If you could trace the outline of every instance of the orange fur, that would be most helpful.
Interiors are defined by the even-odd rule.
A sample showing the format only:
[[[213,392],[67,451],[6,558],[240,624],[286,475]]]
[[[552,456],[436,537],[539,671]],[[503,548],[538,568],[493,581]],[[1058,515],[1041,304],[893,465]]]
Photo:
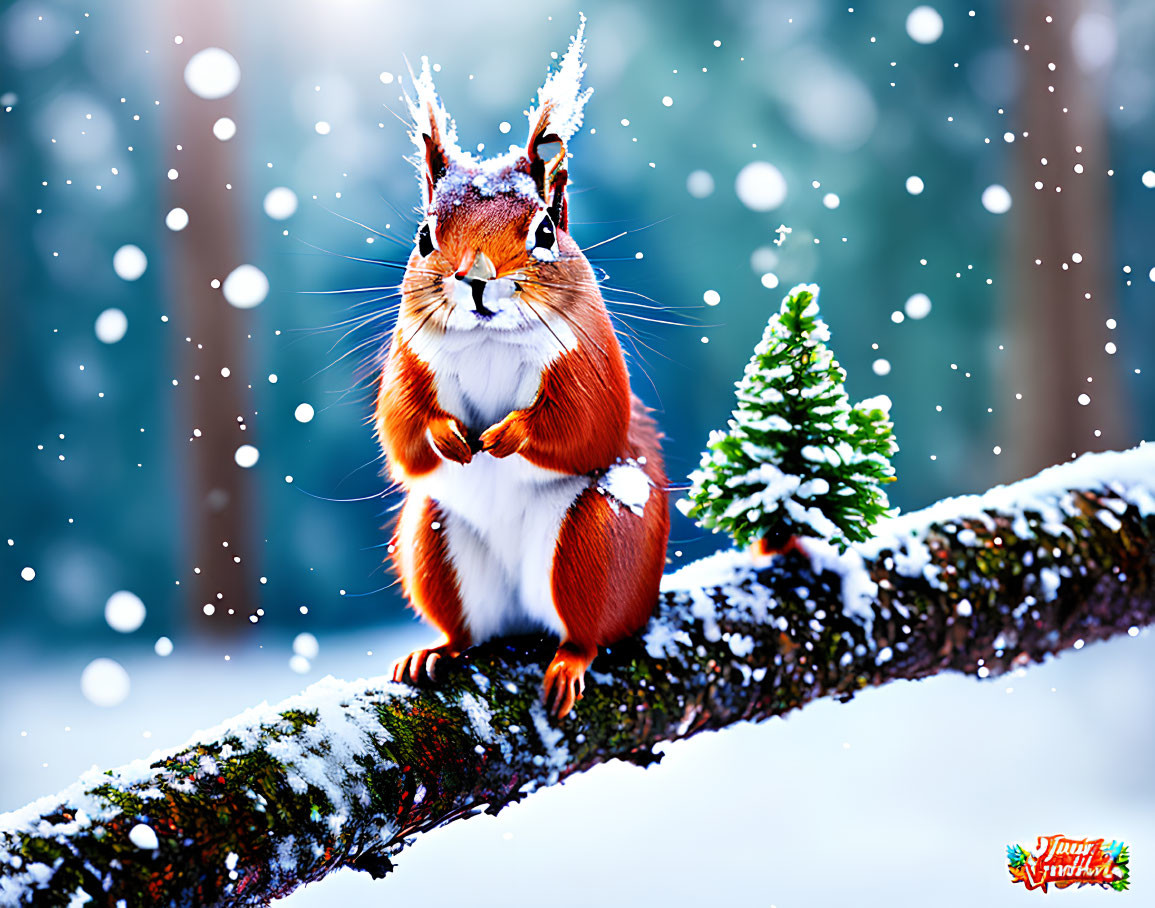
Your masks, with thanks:
[[[393,543],[393,565],[401,580],[404,592],[415,610],[441,631],[445,640],[435,646],[418,650],[394,665],[394,680],[418,682],[428,673],[429,659],[433,656],[454,657],[471,644],[471,636],[465,621],[456,576],[450,558],[443,529],[443,518],[435,502],[428,499],[409,498],[404,505],[404,511],[417,510],[413,516],[402,514]]]
[[[592,487],[582,494],[571,508],[561,531],[555,556],[554,587],[555,602],[571,639],[580,646],[608,645],[639,630],[647,622],[655,604],[655,595],[664,567],[669,520],[666,480],[659,444],[661,437],[644,407],[634,397],[630,439],[623,456],[636,460],[644,458],[644,469],[654,487],[640,521],[628,518],[605,496]]]
[[[612,644],[640,630],[648,621],[656,603],[656,594],[664,568],[669,519],[666,480],[659,444],[661,435],[640,402],[634,398],[627,457],[636,460],[644,458],[644,469],[654,487],[640,521],[628,517],[596,488],[586,489],[571,508],[562,526],[555,553],[553,592],[555,605],[567,632],[547,671],[545,682],[547,702],[563,717],[583,695],[585,671],[601,646]]]
[[[526,410],[517,411],[481,435],[482,447],[498,457],[517,452],[536,465],[563,473],[582,474],[605,468],[624,454],[630,420],[628,375],[607,315],[603,326],[592,319],[600,336],[600,349],[579,342],[578,348],[565,354],[543,371],[540,391],[534,404]]]
[[[525,247],[526,231],[536,210],[521,200],[499,196],[485,200],[475,191],[466,196],[469,201],[458,205],[439,217],[439,237],[440,253],[433,253],[455,266],[478,249],[483,250],[496,267],[498,275],[518,270],[526,266],[528,256]]]
[[[399,481],[429,473],[440,464],[439,453],[448,459],[464,463],[471,459],[471,451],[459,423],[439,406],[430,370],[401,342],[394,344],[379,383],[376,411],[378,435],[394,478]],[[429,444],[427,433],[431,433],[436,449]]]

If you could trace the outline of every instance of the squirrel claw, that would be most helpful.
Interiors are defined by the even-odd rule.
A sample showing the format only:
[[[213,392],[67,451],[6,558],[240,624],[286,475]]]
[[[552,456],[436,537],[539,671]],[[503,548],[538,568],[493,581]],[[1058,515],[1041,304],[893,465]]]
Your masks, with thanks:
[[[459,655],[459,651],[452,648],[448,643],[433,647],[417,649],[394,663],[392,675],[393,682],[404,683],[415,686],[438,681],[438,669],[443,660],[450,660]]]
[[[472,460],[472,451],[469,443],[457,420],[450,417],[436,420],[430,424],[429,431],[434,446],[443,457],[456,463],[467,464]]]
[[[487,451],[495,457],[502,458],[518,453],[527,441],[526,429],[522,411],[514,411],[498,423],[485,430],[481,435],[481,449]]]
[[[594,656],[580,654],[563,644],[558,650],[546,671],[543,686],[543,699],[548,711],[558,719],[564,719],[583,696],[585,687],[584,676],[586,669]]]

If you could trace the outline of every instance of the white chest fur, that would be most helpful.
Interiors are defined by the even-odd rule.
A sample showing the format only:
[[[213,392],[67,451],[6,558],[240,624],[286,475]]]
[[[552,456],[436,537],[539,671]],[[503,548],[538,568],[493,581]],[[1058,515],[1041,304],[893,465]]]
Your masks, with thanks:
[[[455,338],[430,356],[429,362],[441,407],[455,416],[476,433],[498,422],[513,410],[527,407],[532,404],[540,385],[542,371],[549,361],[545,356],[550,352],[530,345],[513,344],[479,338],[468,341]]]
[[[499,286],[513,281],[489,281],[484,298],[485,304],[496,312],[489,319],[478,316],[472,307],[468,290],[458,281],[453,288],[449,327],[442,333],[420,332],[411,348],[431,369],[440,405],[477,433],[502,420],[512,410],[528,407],[536,396],[545,367],[569,350],[576,348],[577,338],[564,319],[550,317],[548,326],[515,300],[501,296]]]
[[[542,628],[564,635],[564,628],[553,605],[551,578],[554,551],[562,522],[575,499],[590,483],[589,477],[564,474],[537,467],[518,455],[500,459],[481,451],[466,465],[445,461],[435,471],[411,482],[410,495],[428,496],[440,505],[450,557],[455,569],[464,610],[475,642],[506,633]],[[538,392],[543,369],[563,352],[557,337],[544,327],[513,334],[480,330],[447,334],[417,353],[431,368],[440,406],[478,434],[513,411],[531,406]]]

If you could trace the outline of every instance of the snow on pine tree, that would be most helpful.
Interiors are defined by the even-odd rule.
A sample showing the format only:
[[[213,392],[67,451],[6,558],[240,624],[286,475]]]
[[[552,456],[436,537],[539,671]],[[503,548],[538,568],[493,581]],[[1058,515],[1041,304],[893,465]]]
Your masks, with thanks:
[[[895,477],[889,458],[897,449],[889,416],[890,400],[882,395],[851,406],[843,385],[846,375],[827,346],[830,329],[818,316],[818,286],[802,283],[786,294],[779,312],[772,316],[737,387],[737,403],[727,431],[713,430],[699,468],[692,473],[689,498],[678,502],[679,510],[713,531],[727,530],[741,547],[756,545],[763,553],[778,550],[794,537],[819,537],[843,548],[851,541],[867,539],[874,521],[888,512],[888,500],[881,486]]]

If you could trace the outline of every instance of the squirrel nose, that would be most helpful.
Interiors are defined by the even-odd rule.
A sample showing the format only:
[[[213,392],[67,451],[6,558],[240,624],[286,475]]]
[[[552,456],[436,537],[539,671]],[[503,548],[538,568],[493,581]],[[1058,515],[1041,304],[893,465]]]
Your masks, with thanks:
[[[477,250],[473,250],[462,260],[455,274],[456,279],[467,282],[479,281],[484,282],[494,279],[496,275],[495,267],[485,254]]]

